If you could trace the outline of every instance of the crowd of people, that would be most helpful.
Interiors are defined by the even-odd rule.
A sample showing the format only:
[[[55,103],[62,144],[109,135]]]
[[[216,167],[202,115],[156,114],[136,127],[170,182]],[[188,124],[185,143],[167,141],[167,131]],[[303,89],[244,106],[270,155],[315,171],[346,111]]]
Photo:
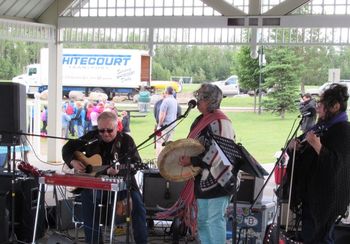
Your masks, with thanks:
[[[117,116],[118,130],[120,132],[130,133],[130,119],[128,113],[124,110],[119,113],[114,103],[110,101],[100,102],[80,101],[68,100],[70,101],[65,101],[62,107],[62,132],[61,137],[68,138],[81,137],[90,131],[97,130],[97,120],[100,114],[105,111],[109,111],[113,113]],[[46,135],[47,119],[47,110],[45,106],[41,113],[42,126],[41,133]]]

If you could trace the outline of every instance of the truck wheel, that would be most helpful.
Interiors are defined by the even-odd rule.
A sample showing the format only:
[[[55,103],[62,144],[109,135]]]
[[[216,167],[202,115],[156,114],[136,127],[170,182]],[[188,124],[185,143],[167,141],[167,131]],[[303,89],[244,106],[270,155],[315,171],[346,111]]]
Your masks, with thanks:
[[[94,88],[90,91],[100,93],[105,93],[105,90],[101,88]]]

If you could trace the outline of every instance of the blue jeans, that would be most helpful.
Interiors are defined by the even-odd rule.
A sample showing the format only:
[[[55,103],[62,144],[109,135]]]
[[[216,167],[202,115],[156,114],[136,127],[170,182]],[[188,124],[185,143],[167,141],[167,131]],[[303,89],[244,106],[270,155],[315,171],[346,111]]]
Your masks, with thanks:
[[[133,233],[135,241],[138,244],[147,244],[147,240],[148,234],[146,220],[146,211],[142,198],[141,194],[137,191],[131,191],[132,205],[132,209],[131,213],[132,221]]]
[[[302,234],[303,242],[306,243],[310,243],[311,240],[312,242],[312,237],[314,236],[315,228],[315,224],[313,219],[308,205],[304,203],[303,202],[302,213]],[[335,224],[333,224],[330,229],[318,243],[319,244],[334,244],[335,242],[335,234],[334,232]]]
[[[100,217],[100,210],[97,206],[94,212],[94,205],[100,203],[102,198],[106,198],[101,194],[101,191],[95,191],[95,197],[93,191],[93,190],[84,189],[81,193],[81,197],[82,205],[84,226],[85,238],[85,243],[102,243],[102,233],[99,227]],[[140,193],[136,191],[131,191],[132,205],[132,210],[131,214],[133,230],[134,239],[137,244],[147,244],[147,234],[146,215],[146,211],[143,203],[142,198]],[[102,193],[106,196],[107,192]],[[96,200],[94,202],[94,196]],[[102,212],[102,216],[104,215]]]
[[[221,197],[208,199],[197,199],[198,211],[198,228],[199,238],[202,244],[222,244],[226,243],[226,220],[225,215],[226,209],[228,205],[230,197],[228,196]]]

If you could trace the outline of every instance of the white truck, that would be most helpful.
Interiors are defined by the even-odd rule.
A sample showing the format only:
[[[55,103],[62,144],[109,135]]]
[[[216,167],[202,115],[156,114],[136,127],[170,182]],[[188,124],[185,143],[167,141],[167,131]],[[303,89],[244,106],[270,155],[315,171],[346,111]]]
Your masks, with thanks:
[[[240,93],[240,89],[238,79],[239,78],[235,75],[233,75],[222,81],[219,81],[213,82],[211,83],[216,85],[222,90],[223,94],[224,97],[237,95]]]
[[[127,49],[63,49],[62,60],[62,77],[63,95],[68,96],[70,91],[81,91],[87,94],[92,91],[105,93],[111,98],[116,94],[126,94],[129,96],[135,95],[142,84],[149,87],[151,79],[151,58],[146,51]],[[17,82],[26,85],[28,96],[33,96],[35,92],[42,92],[48,88],[48,48],[42,48],[40,55],[40,64],[29,64],[26,69],[26,73],[13,78],[13,82]]]

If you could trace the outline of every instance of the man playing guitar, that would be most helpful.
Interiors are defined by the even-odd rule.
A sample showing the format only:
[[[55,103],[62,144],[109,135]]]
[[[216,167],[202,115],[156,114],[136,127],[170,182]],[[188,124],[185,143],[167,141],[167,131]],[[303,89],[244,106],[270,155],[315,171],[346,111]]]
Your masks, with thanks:
[[[91,166],[84,162],[83,157],[79,156],[76,152],[83,152],[87,158],[91,157],[97,154],[101,156],[102,160],[102,166],[105,165],[105,170],[99,171],[100,173],[111,176],[118,175],[126,177],[127,170],[118,170],[114,167],[107,167],[118,160],[121,165],[129,163],[140,163],[141,160],[133,140],[129,135],[117,131],[117,116],[111,112],[102,112],[98,118],[98,129],[90,132],[78,139],[68,141],[64,146],[62,150],[62,154],[64,161],[70,168],[74,168],[75,172],[80,173],[91,173]],[[82,189],[81,193],[85,238],[86,243],[94,243],[103,242],[100,231],[99,224],[100,208],[95,206],[104,200],[103,193],[99,191],[96,195],[93,190],[87,189]],[[147,243],[146,211],[134,175],[136,170],[133,170],[131,178],[130,193],[132,201],[132,209],[131,213],[134,239],[136,243]]]

